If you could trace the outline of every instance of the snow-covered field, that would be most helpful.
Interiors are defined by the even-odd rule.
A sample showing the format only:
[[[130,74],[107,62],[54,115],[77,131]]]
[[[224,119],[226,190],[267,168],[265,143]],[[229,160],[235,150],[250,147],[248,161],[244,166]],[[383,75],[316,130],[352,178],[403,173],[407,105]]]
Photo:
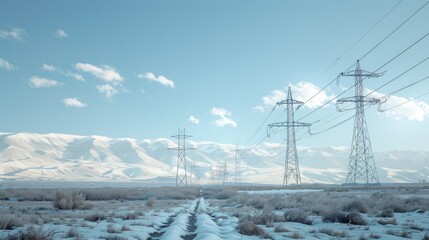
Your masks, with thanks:
[[[408,186],[373,187],[369,189],[361,188],[329,187],[315,191],[269,189],[265,187],[204,187],[182,188],[103,188],[62,190],[62,195],[55,189],[8,189],[0,192],[0,240],[30,232],[49,235],[54,239],[243,239],[333,239],[337,238],[358,239],[429,239],[429,187],[422,185]],[[57,206],[75,206],[76,209],[62,210]],[[86,200],[80,202],[78,193],[86,193]],[[69,196],[63,203],[60,196]]]

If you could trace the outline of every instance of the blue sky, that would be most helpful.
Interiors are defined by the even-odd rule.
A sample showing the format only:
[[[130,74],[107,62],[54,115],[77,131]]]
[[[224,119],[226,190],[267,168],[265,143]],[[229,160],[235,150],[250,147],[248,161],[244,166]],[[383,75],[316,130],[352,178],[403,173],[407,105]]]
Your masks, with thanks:
[[[84,135],[103,135],[111,137],[130,137],[139,139],[165,137],[175,134],[178,128],[184,128],[198,140],[254,145],[266,134],[265,125],[252,140],[251,137],[271,111],[273,103],[283,98],[287,87],[291,86],[296,98],[304,101],[352,65],[425,3],[421,1],[401,1],[396,8],[348,52],[343,54],[391,9],[398,1],[241,1],[3,1],[0,10],[0,132],[62,133]],[[428,149],[429,95],[380,114],[375,105],[367,110],[367,121],[374,150],[407,149]],[[428,5],[361,61],[362,68],[369,71],[375,70],[428,32],[429,7]],[[379,71],[387,71],[382,78],[365,80],[364,85],[370,92],[429,56],[429,36]],[[350,146],[354,121],[349,121],[327,132],[300,140],[298,146]],[[297,120],[352,85],[353,78],[341,78],[339,87],[335,83],[295,113]],[[349,114],[327,123],[328,119],[341,115],[331,103],[301,120],[305,122],[314,122],[314,133],[323,130],[345,119]],[[429,75],[429,62],[425,62],[377,92],[379,97]],[[424,81],[391,97],[385,107],[394,106],[429,90],[429,81]],[[282,108],[277,108],[266,123],[285,120]],[[285,132],[281,132],[265,141],[279,142],[284,139]],[[352,90],[342,96],[352,96]]]

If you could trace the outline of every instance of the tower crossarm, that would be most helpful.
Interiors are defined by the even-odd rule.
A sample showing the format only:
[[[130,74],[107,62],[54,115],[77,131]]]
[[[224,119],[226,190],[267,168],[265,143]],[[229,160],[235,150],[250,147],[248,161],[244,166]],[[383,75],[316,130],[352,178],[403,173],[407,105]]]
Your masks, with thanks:
[[[374,104],[378,104],[380,101],[380,99],[374,98],[360,97],[352,96],[354,97],[349,97],[337,100],[337,103],[341,104],[345,103],[358,102],[362,102]]]
[[[272,133],[272,129],[275,128],[286,127],[284,128],[301,127],[308,127],[308,131],[310,134],[310,129],[311,123],[293,122],[276,122],[278,123],[273,123],[268,125],[267,128],[267,136],[270,137]]]
[[[344,76],[358,76],[370,78],[373,77],[380,77],[386,72],[377,73],[373,72],[369,72],[364,70],[357,71],[353,70],[354,71],[342,72],[339,75],[339,77]]]
[[[287,100],[283,100],[276,103],[276,105],[280,106],[281,105],[291,104],[296,105],[302,105],[303,103],[304,102],[292,99],[285,99]]]

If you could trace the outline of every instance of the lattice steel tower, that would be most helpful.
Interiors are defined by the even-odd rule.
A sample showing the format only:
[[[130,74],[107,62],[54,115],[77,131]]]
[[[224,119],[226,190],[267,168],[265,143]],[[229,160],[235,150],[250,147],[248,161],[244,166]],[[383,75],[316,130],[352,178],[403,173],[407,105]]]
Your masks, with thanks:
[[[175,148],[169,148],[172,150],[177,150],[178,153],[177,158],[176,182],[176,187],[185,186],[187,186],[187,178],[186,157],[186,150],[190,149],[191,148],[186,148],[186,138],[193,137],[185,134],[185,129],[182,130],[178,129],[178,134],[170,137],[177,138],[177,147]]]
[[[245,152],[245,150],[243,150],[239,149],[238,142],[235,149],[236,150],[231,150],[236,153],[235,154],[234,161],[235,159],[235,169],[234,182],[236,186],[240,185],[241,183],[241,168],[240,170],[241,165],[241,161],[243,158],[243,156],[242,156]]]
[[[340,73],[339,77],[342,76],[350,76],[355,77],[355,96],[337,100],[337,110],[339,111],[350,110],[348,109],[341,109],[338,105],[345,103],[354,103],[356,112],[355,116],[353,136],[349,161],[348,172],[346,180],[346,184],[357,184],[361,183],[370,184],[379,183],[379,179],[373,154],[368,130],[365,115],[365,107],[371,105],[378,104],[380,100],[373,98],[366,98],[363,93],[363,78],[380,77],[385,73],[377,73],[364,71],[360,67],[359,59],[356,64],[356,69],[352,71]]]
[[[297,186],[301,184],[301,179],[299,167],[299,163],[297,154],[295,132],[295,128],[300,127],[309,127],[312,125],[309,123],[295,122],[294,117],[294,105],[302,106],[303,102],[292,99],[291,90],[289,86],[288,92],[287,99],[276,103],[278,105],[287,105],[287,121],[269,124],[267,129],[268,131],[268,136],[271,136],[271,128],[286,127],[287,129],[287,141],[285,163],[283,184],[284,188],[288,183],[291,176],[295,179]]]

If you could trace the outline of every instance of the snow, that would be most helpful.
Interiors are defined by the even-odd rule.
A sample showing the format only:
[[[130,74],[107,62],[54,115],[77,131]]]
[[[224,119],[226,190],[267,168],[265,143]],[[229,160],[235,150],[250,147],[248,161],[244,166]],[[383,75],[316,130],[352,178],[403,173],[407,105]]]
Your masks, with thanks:
[[[277,195],[292,194],[310,192],[320,192],[324,190],[310,189],[281,189],[279,190],[260,190],[244,191],[242,192],[246,192],[250,194],[268,194]]]
[[[177,152],[166,149],[176,146],[176,142],[166,138],[139,140],[128,138],[110,138],[102,136],[83,136],[52,133],[48,134],[26,133],[0,134],[0,179],[36,181],[36,179],[54,181],[62,180],[79,181],[145,181],[157,178],[175,178],[177,159]],[[298,146],[298,154],[300,162],[301,176],[304,183],[343,183],[346,177],[349,148],[340,146],[315,148],[303,146]],[[402,151],[374,152],[379,172],[380,181],[393,183],[429,181],[429,151]],[[278,150],[278,143],[265,143],[246,152],[244,156],[246,161],[242,163],[241,170],[244,182],[271,184],[283,184],[284,153]],[[201,183],[210,183],[210,173],[211,167],[226,159],[231,159],[234,155],[235,145],[203,141],[197,142],[189,141],[189,145],[197,148],[187,153],[188,160],[195,160],[202,176]],[[233,170],[235,166],[233,160],[227,162],[227,169]],[[233,181],[234,173],[231,172],[229,181]]]
[[[180,213],[175,219],[171,225],[165,229],[165,231],[163,234],[160,239],[163,240],[173,240],[178,239],[176,240],[181,240],[183,239],[179,236],[183,236],[187,234],[187,223],[188,217],[191,215],[188,213]]]

